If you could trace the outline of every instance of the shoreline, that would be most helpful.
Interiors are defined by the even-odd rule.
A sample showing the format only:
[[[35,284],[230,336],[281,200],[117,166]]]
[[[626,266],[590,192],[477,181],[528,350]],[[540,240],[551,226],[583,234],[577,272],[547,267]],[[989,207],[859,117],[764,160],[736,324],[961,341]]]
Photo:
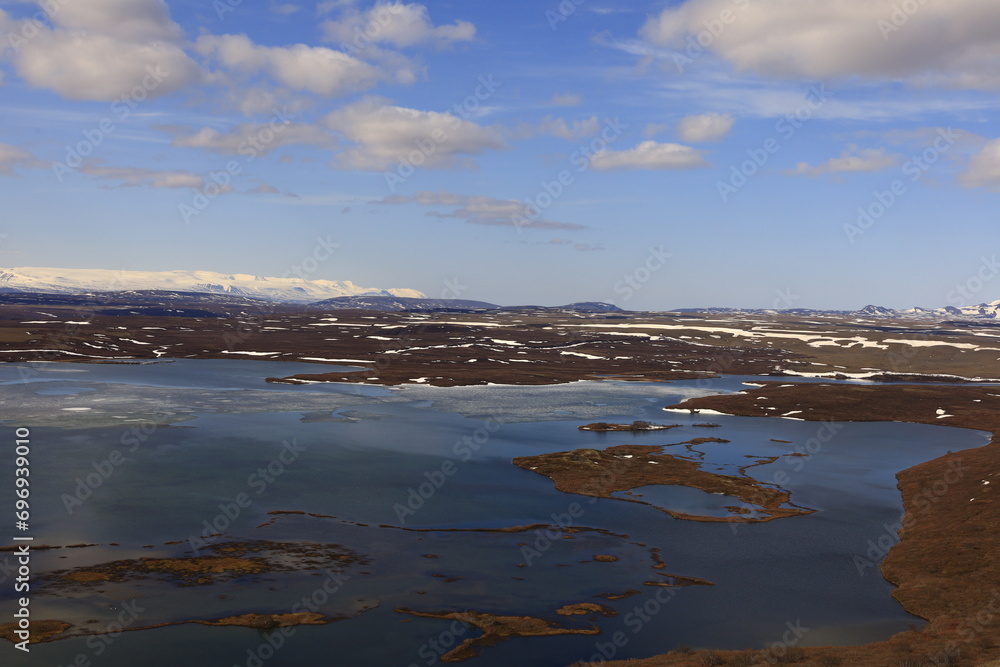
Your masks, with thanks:
[[[1000,481],[1000,396],[981,386],[802,384],[783,386],[778,382],[765,382],[735,394],[690,399],[665,408],[714,410],[736,416],[768,416],[767,406],[789,411],[804,407],[800,418],[807,421],[904,422],[967,428],[993,433],[990,441],[981,447],[947,454],[896,473],[905,512],[898,543],[892,546],[878,568],[884,578],[897,587],[892,594],[906,611],[929,622],[925,627],[900,633],[884,641],[860,645],[795,648],[803,657],[795,664],[846,664],[855,667],[881,667],[897,663],[907,655],[918,656],[912,664],[980,665],[996,658],[997,648],[992,637],[1000,636],[1000,564],[994,556],[1000,552],[1000,506],[991,487]],[[761,650],[673,652],[647,658],[605,664],[635,667],[697,667],[714,658],[740,660]],[[950,415],[944,423],[936,411],[947,404]],[[760,400],[765,390],[767,402]]]
[[[308,384],[314,382],[355,383],[388,387],[422,384],[439,386],[556,385],[583,380],[664,382],[750,376],[760,379],[736,393],[710,395],[666,407],[672,410],[805,420],[906,422],[975,429],[993,434],[985,446],[925,462],[896,473],[906,518],[898,541],[877,570],[898,588],[892,593],[908,612],[930,621],[927,627],[868,645],[804,650],[809,660],[838,656],[857,667],[885,667],[910,654],[930,657],[960,652],[962,665],[973,667],[1000,652],[988,637],[1000,635],[1000,565],[989,561],[1000,549],[1000,512],[987,482],[1000,466],[1000,393],[981,377],[990,364],[980,360],[986,351],[963,351],[945,341],[908,346],[892,342],[902,334],[859,327],[852,334],[866,336],[877,346],[810,345],[808,336],[835,336],[846,323],[826,322],[798,341],[784,326],[804,326],[791,319],[769,323],[776,336],[756,331],[748,322],[733,321],[746,329],[741,336],[691,320],[668,338],[655,328],[678,329],[681,324],[653,325],[648,315],[590,325],[605,318],[526,318],[518,323],[478,316],[451,323],[446,314],[426,323],[414,322],[410,315],[364,312],[285,317],[273,325],[291,328],[278,335],[256,331],[240,340],[236,353],[218,348],[241,325],[237,318],[202,321],[186,318],[100,317],[56,341],[9,320],[0,321],[0,363],[31,364],[40,362],[134,364],[163,363],[175,359],[235,359],[347,365],[353,359],[358,370],[294,375],[265,381]],[[649,666],[699,666],[705,653],[674,653],[628,663]],[[112,339],[126,357],[86,356],[99,352],[83,343],[106,345]],[[151,323],[171,328],[148,334],[151,343],[140,340]],[[359,327],[388,336],[358,336]],[[736,658],[741,652],[714,652]],[[129,332],[116,332],[117,325],[127,325]],[[935,483],[946,492],[934,495]]]

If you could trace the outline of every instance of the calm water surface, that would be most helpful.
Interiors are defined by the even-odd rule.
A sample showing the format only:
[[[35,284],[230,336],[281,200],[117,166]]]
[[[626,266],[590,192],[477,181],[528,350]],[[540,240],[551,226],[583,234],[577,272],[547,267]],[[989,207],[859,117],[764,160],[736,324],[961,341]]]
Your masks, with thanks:
[[[898,423],[819,424],[792,420],[664,413],[660,408],[689,396],[739,390],[745,378],[667,384],[591,382],[551,387],[387,388],[350,385],[264,384],[263,377],[329,371],[331,366],[243,360],[182,360],[144,365],[49,364],[0,366],[0,406],[10,440],[17,425],[32,428],[33,535],[38,543],[99,543],[99,548],[37,552],[34,565],[39,572],[142,556],[176,556],[242,492],[253,501],[225,526],[226,538],[336,543],[370,556],[369,565],[353,570],[322,609],[331,616],[379,605],[355,617],[325,626],[301,627],[262,665],[426,665],[438,662],[430,640],[450,642],[450,622],[399,614],[395,607],[537,615],[580,627],[593,621],[603,634],[517,639],[487,648],[467,665],[564,666],[594,656],[617,630],[629,640],[615,657],[643,657],[685,645],[721,648],[763,647],[782,638],[789,623],[805,629],[802,644],[854,643],[883,638],[921,621],[904,612],[875,568],[859,568],[856,559],[892,530],[902,511],[894,473],[942,454],[987,444],[988,434],[963,429]],[[697,446],[706,470],[730,473],[760,457],[779,456],[775,463],[747,470],[764,483],[781,479],[795,503],[818,512],[756,525],[680,521],[643,504],[568,495],[555,490],[550,480],[510,464],[514,456],[625,444],[668,445],[707,435],[731,441]],[[309,571],[183,588],[147,581],[95,588],[89,596],[67,597],[34,593],[33,619],[110,622],[131,599],[143,609],[137,625],[251,612],[284,613],[324,581]],[[33,646],[29,657],[4,650],[4,665],[68,665],[81,654],[98,665],[251,665],[267,636],[256,629],[180,626]],[[721,517],[736,500],[682,487],[645,487],[634,491],[644,499],[681,511]],[[541,534],[478,532],[473,529],[559,522],[576,502],[581,509],[573,524],[612,532],[584,531],[571,540],[545,540]],[[554,616],[557,607],[632,588],[640,594],[610,604],[619,615],[592,620]],[[684,425],[669,431],[631,434],[580,432],[581,423],[635,419]],[[717,585],[667,589],[643,585],[659,577],[648,548],[659,547],[668,574],[702,578]],[[10,578],[0,569],[0,611],[8,618],[14,607]],[[297,455],[263,483],[258,471],[274,464],[291,441]],[[80,485],[117,452],[125,459],[98,483]],[[303,510],[343,520],[285,515],[266,527],[272,510]],[[594,554],[616,554],[617,563],[592,563]],[[460,531],[410,532],[399,528],[464,529]],[[10,485],[4,485],[0,500],[11,503]],[[527,568],[524,544],[536,549]],[[691,454],[682,447],[667,447],[666,453]],[[711,419],[720,428],[695,427]],[[809,449],[809,458],[786,455]]]

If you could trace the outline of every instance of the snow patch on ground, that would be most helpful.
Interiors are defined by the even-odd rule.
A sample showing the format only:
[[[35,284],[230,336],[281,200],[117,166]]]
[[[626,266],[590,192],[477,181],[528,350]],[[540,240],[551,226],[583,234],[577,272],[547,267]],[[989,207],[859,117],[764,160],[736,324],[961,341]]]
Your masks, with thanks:
[[[966,343],[952,343],[940,341],[912,340],[884,339],[885,343],[908,345],[912,347],[921,347],[944,346],[952,347],[958,349],[978,351],[988,350],[989,351],[1000,351],[1000,348],[981,347],[974,344]]]
[[[230,351],[222,351],[222,354],[235,354],[253,356],[270,356],[280,354],[279,352],[264,352],[242,351]]]

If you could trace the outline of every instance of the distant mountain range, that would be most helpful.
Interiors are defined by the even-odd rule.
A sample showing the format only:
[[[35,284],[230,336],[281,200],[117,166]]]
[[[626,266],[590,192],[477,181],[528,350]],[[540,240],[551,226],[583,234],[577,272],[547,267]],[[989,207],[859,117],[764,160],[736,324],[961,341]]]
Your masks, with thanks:
[[[350,281],[307,280],[300,278],[255,276],[246,274],[225,274],[207,271],[174,271],[158,272],[20,267],[0,270],[0,302],[17,303],[77,303],[80,295],[101,294],[101,301],[116,308],[115,312],[176,314],[208,311],[192,311],[191,307],[249,307],[254,299],[293,304],[308,304],[310,308],[375,310],[379,311],[498,310],[505,308],[488,302],[458,299],[433,299],[414,289],[382,289],[361,287]],[[535,310],[564,310],[580,312],[621,312],[614,304],[598,302],[581,302],[558,307],[520,306],[514,309]]]
[[[888,318],[947,319],[954,318],[977,319],[1000,319],[1000,301],[971,306],[932,308],[917,307],[899,310],[877,305],[868,305],[858,310],[823,310],[799,308],[782,310],[726,308],[717,307],[703,308],[688,308],[676,309],[671,312],[694,313],[737,314],[770,314],[779,313],[788,315],[811,316],[821,315],[862,317],[871,318]]]
[[[313,303],[312,307],[340,310],[355,309],[385,311],[506,311],[566,311],[596,313],[624,312],[615,305],[601,302],[582,302],[553,307],[537,306],[526,306],[506,307],[482,301],[455,299],[411,298],[380,296],[352,296],[348,297],[337,297]]]
[[[267,277],[244,274],[225,274],[207,271],[172,271],[158,272],[21,267],[0,270],[0,292],[36,292],[56,294],[75,294],[100,292],[155,291],[220,294],[257,298],[292,303],[306,303],[344,296],[375,296],[417,298],[425,298],[424,293],[411,289],[386,289],[361,287],[349,281],[308,280],[292,277]]]
[[[361,287],[350,281],[309,280],[291,277],[267,277],[244,274],[225,274],[207,271],[174,271],[158,272],[21,267],[0,270],[0,302],[26,303],[53,300],[49,295],[75,296],[102,293],[102,300],[119,308],[126,306],[175,313],[194,307],[208,308],[210,304],[246,307],[254,300],[293,304],[307,304],[310,308],[333,309],[359,309],[383,311],[486,310],[535,310],[598,313],[625,312],[613,304],[601,302],[580,302],[554,307],[532,306],[501,306],[487,302],[459,299],[433,299],[414,289],[398,288],[386,289]],[[664,310],[672,313],[763,314],[855,316],[864,318],[973,319],[1000,320],[1000,300],[977,305],[957,307],[894,309],[870,304],[856,311],[837,310],[791,309],[782,310],[726,308],[688,308]]]
[[[346,296],[328,299],[314,303],[317,307],[333,309],[353,309],[387,311],[430,310],[493,310],[500,307],[486,302],[467,300],[449,299],[409,298],[386,296]]]
[[[978,305],[957,307],[951,306],[936,309],[918,308],[913,308],[902,310],[892,311],[893,316],[914,317],[929,317],[940,318],[959,317],[981,319],[1000,319],[1000,300],[987,303],[983,303]]]

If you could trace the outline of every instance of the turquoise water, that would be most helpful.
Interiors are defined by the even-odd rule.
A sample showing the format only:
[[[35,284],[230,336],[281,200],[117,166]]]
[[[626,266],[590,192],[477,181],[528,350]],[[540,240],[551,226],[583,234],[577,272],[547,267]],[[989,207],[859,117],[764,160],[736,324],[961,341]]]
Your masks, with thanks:
[[[987,444],[982,432],[934,426],[888,423],[821,424],[789,420],[663,413],[661,407],[700,393],[738,391],[746,377],[676,384],[591,382],[549,387],[403,388],[265,384],[262,377],[329,370],[329,366],[241,360],[181,361],[139,365],[43,364],[26,373],[16,365],[0,366],[0,406],[10,440],[17,425],[32,428],[33,536],[48,544],[99,543],[97,548],[35,552],[34,567],[40,572],[143,556],[177,556],[241,493],[252,499],[225,527],[223,541],[258,539],[343,544],[372,561],[344,572],[349,577],[320,609],[331,616],[369,610],[331,625],[299,628],[262,665],[303,665],[424,665],[438,662],[430,641],[448,642],[450,622],[396,613],[397,606],[430,611],[466,610],[543,616],[576,627],[594,622],[603,634],[514,639],[484,650],[472,665],[566,665],[599,654],[618,630],[629,640],[614,657],[642,657],[684,645],[723,648],[762,647],[780,639],[788,623],[808,627],[803,644],[851,643],[884,638],[920,621],[903,611],[876,570],[859,571],[854,560],[901,518],[895,472],[945,453]],[[702,523],[676,520],[650,506],[560,493],[548,479],[510,464],[513,457],[587,447],[677,443],[697,437],[721,437],[731,442],[666,448],[666,453],[702,457],[705,469],[730,474],[762,457],[778,456],[773,464],[749,468],[748,475],[793,491],[792,501],[817,513],[760,524]],[[289,572],[183,589],[154,579],[59,592],[34,591],[33,619],[58,618],[106,627],[131,599],[143,609],[136,625],[257,612],[284,613],[323,582],[323,572]],[[258,630],[186,625],[33,646],[29,657],[4,649],[4,664],[68,665],[80,654],[101,665],[250,665],[269,635]],[[647,487],[634,492],[683,512],[717,515],[734,500],[682,487]],[[583,422],[637,420],[682,424],[682,428],[650,433],[589,433],[576,429]],[[476,529],[557,523],[572,513],[573,526],[596,529],[546,540],[544,533],[488,533]],[[659,547],[668,574],[702,578],[717,585],[667,589],[643,585],[660,577],[649,548]],[[552,613],[565,603],[608,603],[619,616],[570,620]],[[15,604],[10,578],[0,573],[0,611],[7,619]],[[123,461],[82,489],[79,485],[116,456]],[[640,593],[613,603],[593,596],[631,589]],[[277,516],[267,512],[292,510],[338,517]],[[615,563],[593,563],[594,554],[616,555]],[[291,442],[296,456],[276,466]],[[0,502],[11,503],[10,484],[3,485]],[[693,426],[710,420],[721,427],[709,429]],[[259,472],[273,465],[269,483]]]

